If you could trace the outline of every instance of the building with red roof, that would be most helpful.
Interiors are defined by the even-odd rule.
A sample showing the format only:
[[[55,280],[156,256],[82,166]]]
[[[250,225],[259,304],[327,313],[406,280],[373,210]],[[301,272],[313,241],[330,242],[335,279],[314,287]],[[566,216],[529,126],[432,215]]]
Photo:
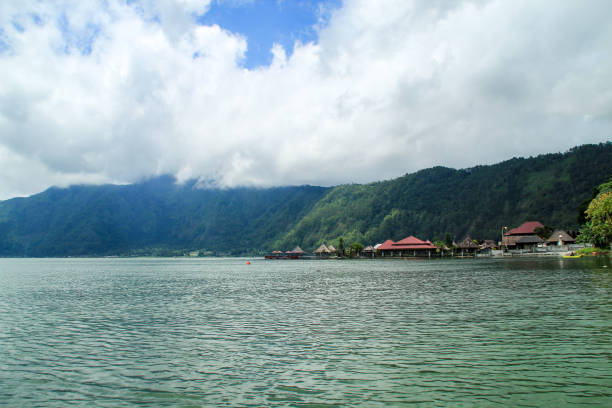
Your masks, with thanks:
[[[523,223],[520,227],[514,228],[510,230],[505,234],[506,236],[527,235],[537,235],[535,230],[539,228],[544,228],[544,226],[541,222],[537,221],[529,221]]]
[[[536,231],[539,228],[544,228],[544,225],[538,221],[528,221],[516,228],[514,228],[505,233],[503,238],[502,245],[504,247],[513,249],[517,248],[521,249],[533,247],[544,242],[537,234]]]
[[[410,236],[399,241],[395,242],[389,239],[375,249],[382,256],[431,256],[431,251],[435,252],[438,248],[429,241],[424,241],[412,236]]]

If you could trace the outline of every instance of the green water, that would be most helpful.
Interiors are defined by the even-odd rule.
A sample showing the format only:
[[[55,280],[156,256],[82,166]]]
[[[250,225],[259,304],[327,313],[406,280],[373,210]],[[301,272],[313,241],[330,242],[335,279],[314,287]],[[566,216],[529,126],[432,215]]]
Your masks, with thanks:
[[[442,406],[612,406],[612,266],[608,258],[552,259],[371,261],[276,261],[227,259],[0,259],[0,406],[20,407],[241,406],[337,407]]]

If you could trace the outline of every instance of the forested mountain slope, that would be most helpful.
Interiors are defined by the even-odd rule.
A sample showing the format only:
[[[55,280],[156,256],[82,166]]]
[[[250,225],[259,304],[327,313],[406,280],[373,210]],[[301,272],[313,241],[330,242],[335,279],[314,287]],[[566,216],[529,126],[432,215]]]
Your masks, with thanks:
[[[467,234],[479,239],[500,239],[502,226],[516,226],[526,220],[538,220],[552,227],[578,229],[578,209],[583,201],[591,198],[594,187],[608,179],[612,172],[612,143],[596,145],[586,145],[572,149],[565,154],[548,154],[530,158],[515,158],[498,164],[459,170],[441,167],[427,169],[392,180],[364,185],[346,185],[336,187],[317,203],[311,211],[283,237],[276,244],[281,247],[299,243],[311,249],[321,242],[329,242],[341,235],[346,242],[357,241],[368,244],[415,235],[424,239],[443,238],[448,231],[457,241]]]
[[[54,188],[28,198],[13,199],[0,203],[0,255],[38,256],[92,255],[129,254],[144,248],[189,249],[205,249],[213,252],[240,253],[253,250],[285,233],[292,226],[327,192],[326,188],[305,186],[264,189],[198,189],[193,182],[178,186],[171,177],[161,177],[133,185],[75,186],[66,189]]]
[[[612,176],[612,143],[577,147],[564,154],[549,154],[531,158],[516,158],[494,165],[458,170],[441,167],[427,169],[392,180],[362,185],[344,185],[331,188],[306,186],[259,189],[200,189],[194,181],[179,185],[170,177],[160,177],[132,185],[76,186],[68,188],[52,188],[33,196],[0,202],[0,256],[41,256],[159,254],[177,250],[204,249],[213,253],[237,254],[277,248],[286,249],[298,244],[310,251],[323,242],[331,242],[342,236],[347,243],[357,241],[370,245],[388,238],[397,239],[413,234],[424,239],[442,238],[447,231],[458,240],[468,233],[477,239],[498,239],[503,225],[515,226],[526,220],[537,220],[554,227],[577,229],[578,209],[583,201],[591,199],[593,188]]]

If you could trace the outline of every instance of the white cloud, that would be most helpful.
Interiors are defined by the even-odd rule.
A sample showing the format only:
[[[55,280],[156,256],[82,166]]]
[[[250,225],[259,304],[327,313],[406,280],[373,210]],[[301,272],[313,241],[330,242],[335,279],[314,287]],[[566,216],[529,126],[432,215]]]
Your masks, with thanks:
[[[560,4],[541,1],[464,1],[446,2],[391,0],[347,0],[320,32],[318,43],[297,44],[290,57],[279,44],[271,50],[274,56],[271,66],[248,71],[241,67],[249,40],[216,26],[197,26],[194,16],[206,13],[211,1],[145,0],[130,4],[117,0],[94,3],[67,0],[48,3],[30,0],[3,2],[0,6],[0,166],[0,198],[33,193],[51,184],[128,182],[156,174],[173,173],[181,179],[197,177],[223,185],[330,184],[379,180],[434,165],[468,166],[502,160],[514,156],[564,150],[576,144],[609,140],[612,128],[612,60],[608,55],[612,45],[611,11],[607,1],[566,1]]]

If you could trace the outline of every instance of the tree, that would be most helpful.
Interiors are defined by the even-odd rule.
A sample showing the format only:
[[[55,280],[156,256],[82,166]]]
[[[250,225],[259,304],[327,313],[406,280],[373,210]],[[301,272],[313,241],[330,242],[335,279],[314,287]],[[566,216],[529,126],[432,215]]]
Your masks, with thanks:
[[[450,248],[446,246],[445,242],[440,240],[434,240],[433,243],[438,249],[435,251],[438,253],[444,254],[446,248]]]
[[[354,242],[350,245],[349,250],[349,256],[353,257],[357,256],[363,251],[364,247],[360,242]]]
[[[589,204],[585,212],[586,223],[581,229],[581,233],[580,240],[584,242],[590,242],[596,246],[605,247],[609,246],[612,241],[612,179],[610,181],[599,186],[599,193]]]
[[[337,255],[340,256],[344,256],[345,252],[344,243],[344,241],[342,237],[340,237],[338,242]]]
[[[546,226],[542,227],[539,227],[535,229],[535,233],[541,238],[546,241],[551,235],[554,230],[552,227],[544,225]]]
[[[453,239],[450,233],[448,231],[445,235],[445,245],[449,248],[453,247]]]

